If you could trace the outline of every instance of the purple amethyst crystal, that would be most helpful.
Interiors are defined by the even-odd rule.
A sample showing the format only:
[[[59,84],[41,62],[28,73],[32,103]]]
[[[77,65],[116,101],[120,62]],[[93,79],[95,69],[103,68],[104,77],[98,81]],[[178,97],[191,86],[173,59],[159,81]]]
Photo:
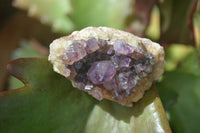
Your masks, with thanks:
[[[88,74],[88,78],[92,83],[97,84],[101,84],[105,82],[109,81],[113,78],[116,73],[116,70],[114,66],[111,61],[98,61],[100,62],[96,62],[92,64],[92,65],[88,71],[87,76]]]
[[[131,45],[127,44],[125,40],[121,39],[114,42],[114,45],[109,45],[110,41],[92,38],[91,38],[86,41],[75,42],[69,46],[68,50],[64,54],[62,59],[66,65],[67,70],[69,70],[70,74],[69,79],[73,81],[74,85],[78,88],[87,92],[100,101],[104,97],[105,93],[109,94],[116,100],[122,100],[127,97],[129,97],[136,86],[140,78],[147,76],[148,74],[152,72],[152,67],[154,64],[153,58],[151,54],[140,52],[134,51],[134,49]]]
[[[99,50],[98,41],[98,40],[94,38],[91,38],[87,40],[86,43],[86,49],[87,53],[92,53],[96,51],[98,48]]]
[[[120,40],[116,40],[114,44],[114,49],[117,53],[125,55],[132,53],[134,50],[132,46],[126,43],[127,42],[123,39],[118,39]]]
[[[74,62],[79,60],[83,58],[85,55],[86,57],[86,52],[83,46],[79,43],[74,42],[76,43],[71,44],[67,50],[65,57],[63,57],[63,59],[65,62],[65,63],[70,65],[74,63]]]
[[[137,82],[138,81],[134,78],[134,74],[130,71],[126,72],[123,72],[118,74],[117,77],[117,81],[120,89],[125,90],[128,92],[129,91],[131,91],[129,90],[136,86]]]
[[[115,55],[111,57],[111,59],[114,64],[116,68],[121,67],[129,67],[130,61],[131,63],[131,58],[128,57],[123,55]]]

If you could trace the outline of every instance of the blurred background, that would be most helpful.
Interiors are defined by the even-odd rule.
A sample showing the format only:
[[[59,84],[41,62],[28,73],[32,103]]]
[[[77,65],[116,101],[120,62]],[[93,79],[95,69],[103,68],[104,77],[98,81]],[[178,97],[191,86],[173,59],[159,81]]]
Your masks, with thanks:
[[[200,131],[198,123],[200,119],[200,52],[199,48],[200,44],[200,0],[111,0],[0,0],[0,90],[5,90],[18,88],[24,86],[21,82],[9,75],[6,69],[8,62],[14,59],[24,57],[46,57],[48,54],[48,46],[56,38],[70,34],[73,30],[79,30],[88,26],[105,26],[127,31],[141,37],[145,37],[159,43],[164,47],[166,52],[165,73],[164,75],[157,84],[157,88],[166,111],[173,132],[182,133],[190,133]]]

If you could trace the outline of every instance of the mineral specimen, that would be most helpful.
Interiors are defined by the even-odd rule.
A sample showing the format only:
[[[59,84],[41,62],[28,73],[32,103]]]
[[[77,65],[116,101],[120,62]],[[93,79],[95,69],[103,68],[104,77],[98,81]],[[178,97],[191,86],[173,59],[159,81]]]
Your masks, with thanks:
[[[98,100],[102,100],[104,98],[117,102],[123,105],[130,106],[132,102],[135,102],[142,98],[144,92],[150,88],[153,82],[160,77],[163,72],[164,60],[164,50],[159,44],[151,42],[150,40],[137,37],[129,33],[105,27],[101,27],[97,28],[93,27],[89,27],[79,31],[74,31],[71,35],[57,39],[50,46],[50,52],[49,59],[53,65],[55,71],[63,75],[72,81],[73,86],[88,93]]]

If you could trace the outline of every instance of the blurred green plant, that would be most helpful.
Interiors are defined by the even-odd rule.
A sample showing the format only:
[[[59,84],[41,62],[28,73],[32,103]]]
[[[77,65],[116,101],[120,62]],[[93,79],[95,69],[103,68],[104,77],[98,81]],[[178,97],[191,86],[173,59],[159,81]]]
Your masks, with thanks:
[[[166,72],[161,82],[157,84],[157,87],[161,98],[163,102],[164,106],[167,111],[169,115],[169,120],[174,133],[190,133],[199,131],[199,127],[200,113],[199,114],[200,108],[200,50],[196,50],[191,53],[179,63],[179,66],[174,70],[170,72]]]
[[[180,44],[174,44],[172,45],[171,45],[167,48],[165,52],[166,52],[165,59],[166,63],[165,61],[165,69],[166,71],[170,71],[173,70],[178,69],[178,64],[179,66],[180,62],[184,60],[188,55],[189,54],[195,50],[195,48],[191,46]]]
[[[193,22],[194,20],[194,27],[195,37],[196,43],[199,48],[200,44],[200,1],[198,1],[197,4],[196,11],[194,15]]]
[[[45,55],[44,51],[43,53],[37,49],[36,48],[35,43],[36,45],[40,45],[41,44],[36,44],[37,42],[32,41],[22,40],[20,43],[20,47],[15,50],[12,55],[11,59],[13,60],[19,58],[34,57],[45,57],[48,55]],[[9,76],[8,83],[8,89],[14,89],[18,88],[23,87],[23,83],[19,80],[16,78],[12,76]]]
[[[70,0],[16,0],[12,2],[14,6],[23,9],[28,10],[28,14],[29,16],[38,18],[42,23],[46,24],[51,25],[54,31],[64,33],[68,32],[73,30],[73,26],[74,26],[72,22],[68,16],[72,9],[71,5]]]
[[[194,37],[193,20],[193,13],[194,15],[197,0],[174,0],[165,0],[160,3],[159,2],[159,6],[161,17],[161,33],[160,42],[169,44],[172,43],[179,43],[183,44],[194,45],[195,43]]]
[[[54,31],[64,33],[68,33],[72,31],[74,29],[79,30],[85,27],[92,26],[107,26],[115,28],[122,29],[125,27],[125,23],[126,17],[132,13],[132,6],[131,6],[133,2],[132,0],[123,0],[125,1],[117,0],[82,0],[72,0],[74,1],[66,0],[50,0],[52,1],[46,0],[15,0],[13,4],[15,5],[13,6],[23,9],[28,10],[28,15],[40,19],[41,22],[44,23],[48,24],[52,26]]]
[[[160,15],[159,8],[156,6],[155,6],[152,11],[151,14],[149,25],[146,30],[146,33],[145,33],[147,37],[153,40],[158,41],[160,37]]]
[[[70,15],[71,18],[75,25],[75,28],[78,30],[90,26],[106,26],[120,29],[124,29],[125,27],[125,23],[126,17],[130,15],[133,11],[132,7],[133,1],[131,0],[85,0],[73,0],[72,4],[73,8],[73,12]]]

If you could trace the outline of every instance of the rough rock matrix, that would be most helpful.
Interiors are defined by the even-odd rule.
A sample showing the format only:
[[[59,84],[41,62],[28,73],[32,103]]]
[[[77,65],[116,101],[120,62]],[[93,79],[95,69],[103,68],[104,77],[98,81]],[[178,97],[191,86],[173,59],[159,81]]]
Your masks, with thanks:
[[[88,93],[98,100],[102,100],[103,98],[118,102],[123,105],[130,106],[132,102],[135,102],[142,98],[144,92],[150,88],[153,82],[159,78],[163,74],[164,58],[164,50],[160,45],[149,40],[137,37],[132,34],[118,30],[112,29],[113,28],[101,27],[97,28],[93,27],[89,27],[79,31],[74,31],[71,35],[57,39],[50,44],[50,50],[49,61],[53,64],[54,70],[72,81],[73,86]]]

